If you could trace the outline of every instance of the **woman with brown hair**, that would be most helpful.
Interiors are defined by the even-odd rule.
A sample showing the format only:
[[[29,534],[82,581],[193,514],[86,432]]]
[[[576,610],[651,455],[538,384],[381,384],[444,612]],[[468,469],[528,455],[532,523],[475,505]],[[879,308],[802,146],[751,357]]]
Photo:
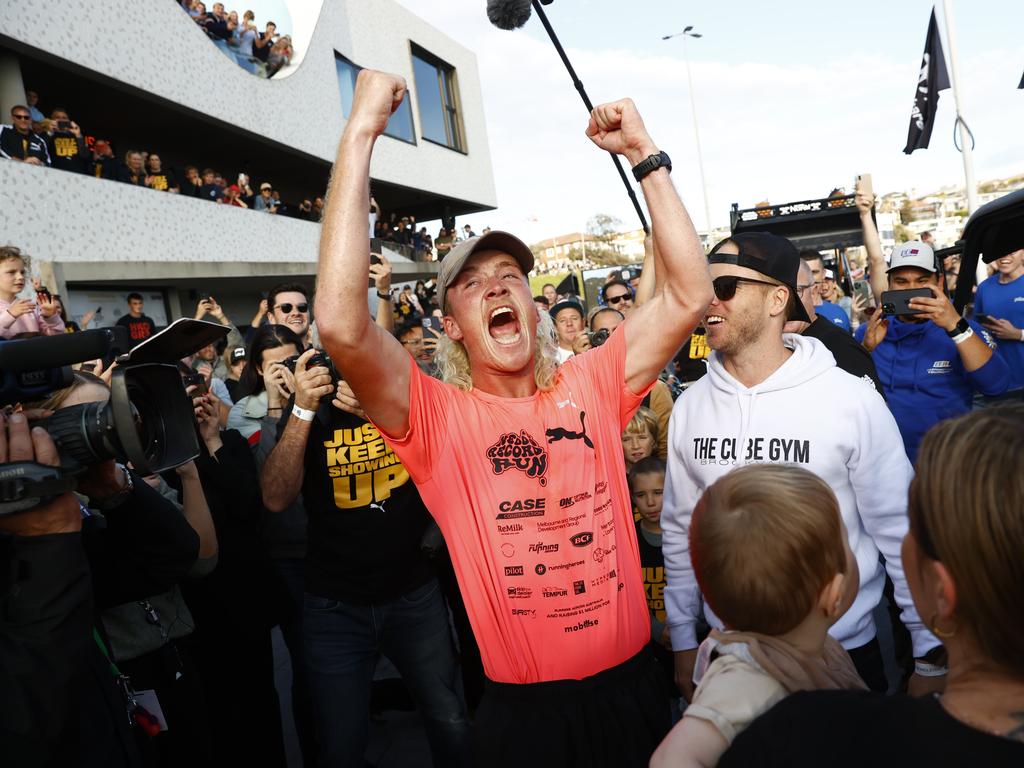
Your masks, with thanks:
[[[910,487],[908,510],[910,526],[901,548],[904,568],[916,608],[949,653],[944,693],[915,699],[901,695],[890,697],[848,691],[794,694],[755,722],[723,757],[719,766],[871,765],[875,766],[946,765],[1024,766],[1024,405],[1012,405],[976,412],[939,423],[924,438],[917,459],[917,474]]]

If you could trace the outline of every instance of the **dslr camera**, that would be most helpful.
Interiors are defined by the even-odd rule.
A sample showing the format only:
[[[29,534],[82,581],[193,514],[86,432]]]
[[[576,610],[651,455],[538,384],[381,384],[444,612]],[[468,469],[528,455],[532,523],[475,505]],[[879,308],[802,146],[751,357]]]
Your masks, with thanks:
[[[338,381],[341,377],[327,353],[318,349],[309,359],[306,363],[306,371],[316,367],[323,367],[327,368],[332,381]],[[286,366],[294,375],[297,363],[302,354],[289,357],[282,361],[281,364]]]
[[[610,331],[605,328],[594,331],[586,332],[592,347],[597,347],[603,345],[608,339],[610,335]]]
[[[73,384],[72,364],[97,359],[118,363],[112,374],[109,401],[80,404],[61,409],[35,424],[46,429],[58,447],[60,466],[54,467],[31,462],[0,463],[0,516],[26,510],[76,487],[78,477],[92,465],[112,459],[130,463],[142,475],[156,473],[184,464],[200,454],[192,402],[183,388],[177,361],[228,334],[221,324],[182,319],[132,349],[126,328],[105,328],[70,334],[0,342],[0,407],[36,401]]]

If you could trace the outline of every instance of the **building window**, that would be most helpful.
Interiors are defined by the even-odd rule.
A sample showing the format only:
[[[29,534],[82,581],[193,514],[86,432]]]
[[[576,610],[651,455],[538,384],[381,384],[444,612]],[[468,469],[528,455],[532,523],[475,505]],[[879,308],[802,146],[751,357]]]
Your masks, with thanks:
[[[356,79],[361,68],[336,52],[336,68],[339,84],[343,116],[348,119],[352,108]],[[391,117],[384,132],[388,136],[415,144],[415,139],[408,95],[398,109]]]
[[[466,144],[459,111],[458,89],[455,69],[423,49],[413,45],[412,57],[422,137],[460,152],[466,152]]]

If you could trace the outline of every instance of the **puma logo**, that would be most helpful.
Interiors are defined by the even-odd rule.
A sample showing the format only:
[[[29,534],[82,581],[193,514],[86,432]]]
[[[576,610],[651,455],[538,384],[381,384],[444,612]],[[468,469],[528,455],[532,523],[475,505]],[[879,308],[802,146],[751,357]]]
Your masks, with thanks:
[[[585,424],[585,412],[580,411],[581,431],[577,432],[573,432],[561,427],[546,430],[546,434],[549,444],[563,439],[570,440],[583,440],[584,444],[593,450],[594,444],[586,433]]]

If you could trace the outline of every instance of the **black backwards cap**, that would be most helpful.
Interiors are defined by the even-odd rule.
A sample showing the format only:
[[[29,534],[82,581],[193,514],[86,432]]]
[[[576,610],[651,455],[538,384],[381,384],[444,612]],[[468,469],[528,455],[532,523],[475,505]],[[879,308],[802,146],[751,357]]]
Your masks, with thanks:
[[[794,299],[793,310],[787,319],[805,322],[810,322],[797,290],[800,261],[798,251],[788,239],[771,233],[758,231],[734,234],[716,244],[708,254],[709,264],[719,263],[730,264],[751,269],[778,281],[789,288]],[[724,254],[719,251],[728,242],[735,243],[738,254]]]

